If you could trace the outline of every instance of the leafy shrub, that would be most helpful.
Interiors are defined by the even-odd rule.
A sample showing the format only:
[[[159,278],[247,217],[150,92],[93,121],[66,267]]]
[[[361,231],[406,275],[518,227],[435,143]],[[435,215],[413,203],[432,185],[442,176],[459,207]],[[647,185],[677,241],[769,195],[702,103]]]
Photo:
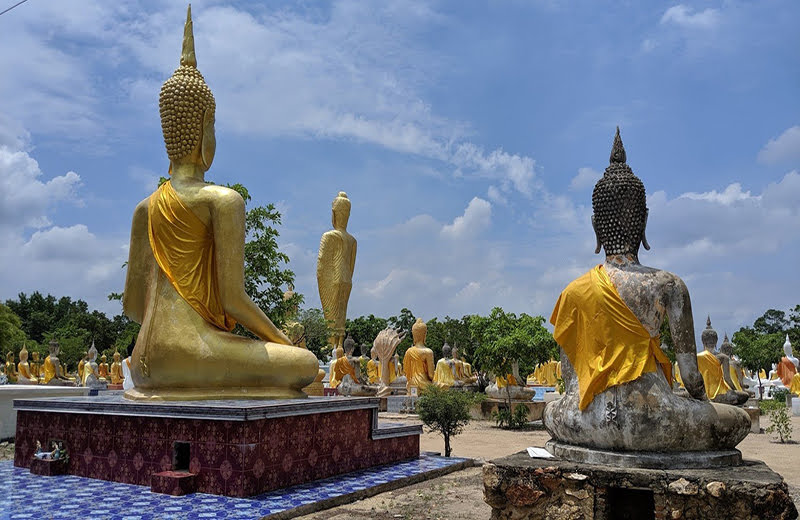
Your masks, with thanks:
[[[765,431],[770,434],[776,433],[779,438],[779,442],[784,443],[791,439],[792,431],[793,429],[787,407],[785,405],[772,411],[769,416],[771,421],[771,424]]]
[[[432,431],[438,432],[444,437],[445,451],[445,456],[449,457],[451,453],[450,438],[461,433],[471,418],[469,409],[476,399],[471,393],[449,389],[444,389],[434,385],[429,385],[421,393],[416,406],[418,415],[424,424]]]
[[[492,417],[495,421],[497,427],[508,429],[521,429],[527,426],[529,421],[528,419],[529,411],[527,407],[519,403],[512,413],[508,408],[502,407],[493,413]]]

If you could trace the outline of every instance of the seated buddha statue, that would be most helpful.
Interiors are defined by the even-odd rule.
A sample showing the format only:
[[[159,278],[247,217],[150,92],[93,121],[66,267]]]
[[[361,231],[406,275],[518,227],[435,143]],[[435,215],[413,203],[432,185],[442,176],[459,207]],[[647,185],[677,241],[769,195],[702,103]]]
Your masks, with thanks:
[[[29,365],[28,360],[29,352],[24,344],[19,354],[19,362],[17,366],[17,384],[38,384],[38,378],[34,376]]]
[[[39,383],[43,379],[42,366],[41,368],[40,356],[39,352],[35,351],[31,354],[33,359],[30,365],[31,374]]]
[[[707,325],[701,334],[701,340],[705,349],[697,355],[698,368],[703,378],[707,396],[711,400],[725,404],[740,405],[747,401],[749,395],[745,392],[737,391],[730,375],[730,358],[726,355],[716,352],[716,345],[718,338],[716,331],[711,327],[710,315],[707,319]]]
[[[377,355],[375,347],[372,347],[370,351],[370,358],[367,363],[366,369],[368,382],[370,384],[375,384],[379,381],[380,375],[380,365],[377,360]]]
[[[461,359],[460,350],[455,344],[452,348],[452,354],[453,358],[456,363],[457,371],[459,378],[463,385],[473,385],[477,384],[477,377],[473,372],[471,364]]]
[[[433,351],[425,346],[425,341],[427,333],[427,325],[418,317],[412,328],[413,345],[406,350],[403,361],[404,370],[407,381],[407,391],[411,395],[411,388],[418,388],[420,390],[433,382],[435,370]]]
[[[605,262],[569,284],[560,295],[550,319],[555,328],[554,337],[561,350],[562,374],[565,386],[564,396],[547,404],[543,418],[544,424],[556,445],[574,445],[598,450],[666,452],[721,450],[733,449],[748,433],[751,425],[748,415],[742,408],[709,402],[697,362],[690,297],[684,282],[675,274],[639,264],[638,253],[640,244],[649,249],[645,233],[648,213],[644,185],[626,163],[626,154],[617,128],[608,168],[594,187],[592,198],[592,222],[597,238],[596,254],[605,249]],[[660,348],[659,329],[667,314],[683,382],[690,397],[681,397],[672,391],[671,364]]]
[[[441,388],[449,388],[455,386],[460,386],[460,382],[456,378],[456,370],[455,363],[451,355],[451,348],[446,342],[442,348],[443,357],[438,360],[434,374],[433,383]]]
[[[319,369],[316,357],[308,350],[295,347],[244,291],[245,202],[235,190],[205,182],[205,175],[215,156],[215,99],[197,66],[190,9],[187,13],[180,65],[162,87],[159,98],[159,107],[171,178],[137,206],[133,214],[123,309],[128,317],[142,325],[131,358],[131,376],[135,387],[124,392],[125,398],[137,400],[246,399],[306,397],[301,389],[315,380]],[[260,339],[254,339],[230,333],[238,322]]]
[[[6,371],[6,375],[10,384],[14,384],[18,382],[18,376],[15,363],[13,351],[8,351],[6,357],[6,362],[5,367]]]
[[[793,378],[798,372],[798,366],[800,363],[797,358],[793,356],[792,346],[787,333],[786,340],[783,346],[784,354],[777,366],[776,374],[786,388],[791,387]]]
[[[60,347],[56,339],[52,339],[49,343],[49,355],[45,358],[42,371],[44,384],[55,386],[75,386],[75,380],[68,377],[65,372],[58,358]]]
[[[83,377],[85,364],[88,358],[88,351],[84,351],[82,356],[78,364],[77,373],[77,378],[79,386],[83,386]]]
[[[740,361],[733,355],[733,346],[728,337],[727,333],[725,333],[719,349],[718,358],[722,362],[722,356],[728,357],[730,379],[734,386],[735,390],[740,391],[749,391],[748,387],[745,383],[745,373]]]
[[[100,356],[100,363],[98,363],[98,377],[102,380],[108,381],[110,378],[109,370],[109,366],[107,362],[107,356],[104,354]]]
[[[111,384],[118,385],[123,384],[124,376],[122,366],[120,353],[116,349],[112,357],[113,361],[110,367],[110,378]]]
[[[507,399],[529,401],[535,396],[535,390],[526,387],[526,379],[521,378],[519,372],[519,362],[515,360],[511,363],[512,371],[504,376],[495,376],[495,382],[485,388],[485,392],[490,398],[503,400]]]
[[[336,350],[336,360],[331,364],[330,371],[329,388],[337,388],[343,379],[345,375],[349,375],[353,381],[358,381],[354,365],[345,353],[344,348],[340,346]]]

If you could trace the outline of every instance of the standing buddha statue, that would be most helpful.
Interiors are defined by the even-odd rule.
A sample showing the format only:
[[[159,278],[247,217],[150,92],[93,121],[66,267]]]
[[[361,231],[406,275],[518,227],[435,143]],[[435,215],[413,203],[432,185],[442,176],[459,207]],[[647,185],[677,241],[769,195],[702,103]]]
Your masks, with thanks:
[[[709,402],[698,366],[689,293],[683,281],[675,274],[639,264],[639,245],[649,249],[645,233],[648,213],[645,187],[627,164],[625,151],[617,128],[608,167],[594,188],[592,198],[592,223],[597,239],[596,254],[605,249],[606,261],[570,283],[559,296],[550,319],[555,328],[554,337],[561,350],[562,373],[565,389],[563,397],[547,404],[543,416],[544,425],[552,437],[548,447],[561,458],[568,458],[577,451],[588,449],[628,452],[686,452],[732,450],[750,431],[749,415],[742,408]],[[667,315],[683,382],[691,398],[676,395],[672,389],[671,363],[661,349],[659,331]]]
[[[404,369],[407,380],[407,390],[410,394],[413,387],[421,389],[432,383],[434,376],[434,358],[432,350],[425,346],[425,341],[427,333],[427,325],[418,317],[412,328],[413,345],[406,351],[403,361]]]
[[[191,13],[188,9],[179,68],[163,84],[159,97],[159,108],[166,151],[170,161],[170,179],[137,205],[133,216],[123,306],[124,313],[141,326],[131,358],[131,379],[135,387],[125,390],[124,397],[137,400],[250,399],[307,397],[301,390],[315,379],[319,369],[316,357],[306,349],[293,347],[288,337],[279,330],[244,290],[245,202],[234,189],[206,182],[205,175],[213,163],[216,150],[214,96],[197,67]],[[252,332],[258,340],[231,333],[237,322]]]
[[[334,229],[326,232],[322,235],[317,260],[317,273],[318,288],[323,311],[326,321],[332,324],[332,333],[329,339],[330,348],[335,352],[337,347],[342,346],[345,338],[345,325],[348,301],[352,287],[352,280],[357,249],[357,240],[346,231],[351,209],[351,203],[345,192],[339,192],[332,204],[332,225]]]
[[[119,385],[123,384],[124,378],[122,367],[121,358],[120,354],[116,349],[112,357],[113,361],[110,367],[110,376],[111,384],[115,385]]]

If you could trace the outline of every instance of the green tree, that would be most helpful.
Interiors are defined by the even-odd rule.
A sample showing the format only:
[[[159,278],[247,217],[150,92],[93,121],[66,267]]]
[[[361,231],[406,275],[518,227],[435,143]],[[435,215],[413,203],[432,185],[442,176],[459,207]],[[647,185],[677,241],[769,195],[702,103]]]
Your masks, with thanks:
[[[350,335],[355,342],[357,346],[364,344],[372,345],[379,332],[387,327],[387,320],[370,314],[369,316],[361,316],[352,320],[348,319],[345,326],[348,335]]]
[[[785,312],[773,309],[769,309],[760,317],[755,320],[753,328],[760,334],[770,334],[782,332],[787,328],[789,323],[786,317]]]
[[[17,356],[26,337],[25,333],[22,329],[22,321],[20,317],[11,310],[11,308],[0,303],[0,353],[4,356],[6,352],[11,351]]]
[[[501,308],[495,307],[488,317],[473,316],[470,321],[473,334],[478,340],[479,345],[475,354],[476,363],[484,370],[496,375],[505,375],[511,373],[514,361],[518,363],[521,376],[523,380],[532,372],[536,365],[558,357],[558,347],[552,335],[543,325],[545,319],[541,316],[533,317],[523,313],[519,317],[512,313],[507,313]],[[508,409],[511,410],[510,390],[506,392]]]
[[[328,337],[330,333],[330,328],[321,309],[314,308],[301,310],[296,319],[303,325],[307,348],[316,355],[318,359],[324,359],[330,354],[328,346]]]
[[[444,451],[446,458],[451,456],[451,447],[450,443],[451,437],[458,435],[471,419],[469,409],[475,398],[471,393],[441,388],[435,385],[430,385],[423,389],[417,404],[417,412],[421,421],[432,431],[440,433],[444,440]]]

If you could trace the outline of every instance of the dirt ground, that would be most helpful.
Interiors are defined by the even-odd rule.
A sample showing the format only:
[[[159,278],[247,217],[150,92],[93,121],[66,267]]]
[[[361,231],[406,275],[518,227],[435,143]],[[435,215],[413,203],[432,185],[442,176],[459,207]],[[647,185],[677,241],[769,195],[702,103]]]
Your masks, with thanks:
[[[387,520],[392,519],[415,520],[488,519],[492,510],[483,500],[483,486],[480,467],[474,467],[401,489],[384,493],[367,499],[314,514],[300,517],[304,520]],[[467,426],[464,432],[452,440],[453,456],[469,457],[485,461],[511,454],[532,446],[543,446],[550,436],[542,429],[519,432],[496,429],[493,422],[474,421]],[[737,447],[742,451],[744,458],[762,460],[773,470],[782,475],[790,487],[796,505],[800,510],[800,443],[782,444],[775,442],[770,434],[751,434]],[[440,436],[426,432],[421,439],[421,450],[442,452],[443,442]],[[793,439],[800,439],[800,417],[792,417]],[[761,423],[762,428],[769,426],[769,420],[762,416]],[[385,418],[382,413],[381,421],[397,421],[392,415]],[[397,422],[411,422],[406,418]]]

